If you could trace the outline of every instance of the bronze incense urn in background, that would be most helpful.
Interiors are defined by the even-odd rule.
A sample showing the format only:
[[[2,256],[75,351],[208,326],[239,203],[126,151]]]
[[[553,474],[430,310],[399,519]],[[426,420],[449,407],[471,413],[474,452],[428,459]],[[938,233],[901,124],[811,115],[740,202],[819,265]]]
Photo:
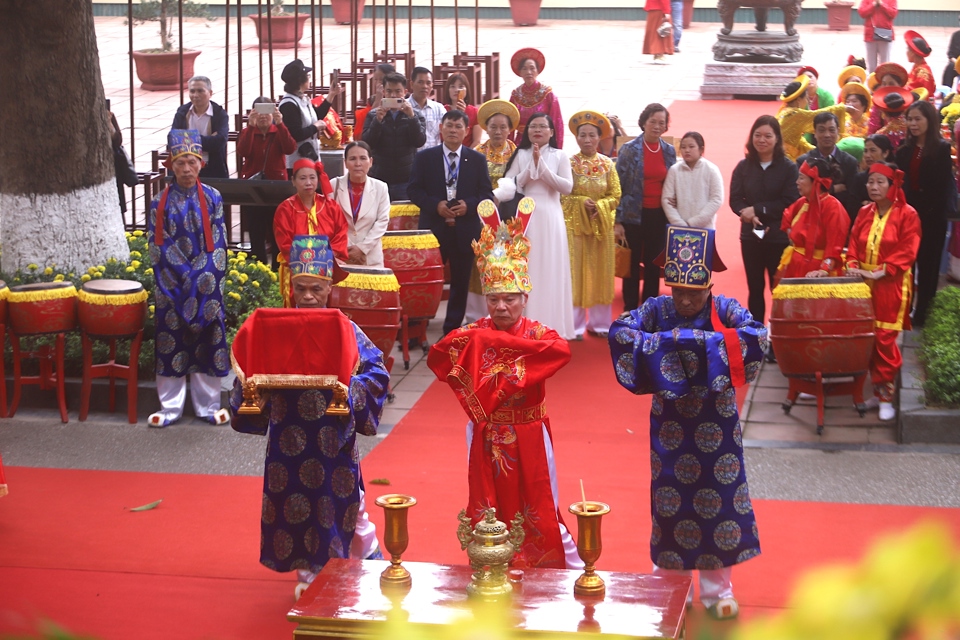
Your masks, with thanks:
[[[467,594],[489,601],[495,601],[509,596],[514,591],[506,576],[509,563],[523,542],[525,534],[522,528],[523,517],[517,513],[508,531],[506,524],[496,519],[496,510],[492,508],[485,510],[483,519],[471,530],[471,520],[462,509],[458,516],[460,523],[457,533],[462,549],[466,550],[471,567],[474,571],[471,582],[467,587]]]

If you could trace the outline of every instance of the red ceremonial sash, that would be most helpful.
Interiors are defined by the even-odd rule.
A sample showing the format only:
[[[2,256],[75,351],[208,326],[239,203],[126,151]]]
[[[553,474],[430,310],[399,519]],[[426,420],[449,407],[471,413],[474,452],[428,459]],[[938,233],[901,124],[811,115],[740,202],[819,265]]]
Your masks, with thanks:
[[[745,367],[738,334],[736,329],[726,328],[724,323],[721,322],[716,307],[715,301],[711,299],[710,303],[712,314],[711,320],[714,330],[720,332],[723,336],[727,352],[730,371],[731,385],[736,388],[746,384]]]
[[[204,236],[207,252],[214,252],[214,246],[211,225],[205,196],[202,185],[198,179],[197,183],[198,197],[200,205]],[[155,223],[155,232],[154,241],[157,246],[163,246],[164,242],[163,238],[164,232],[164,217],[165,207],[170,186],[167,185],[161,195],[158,206]]]

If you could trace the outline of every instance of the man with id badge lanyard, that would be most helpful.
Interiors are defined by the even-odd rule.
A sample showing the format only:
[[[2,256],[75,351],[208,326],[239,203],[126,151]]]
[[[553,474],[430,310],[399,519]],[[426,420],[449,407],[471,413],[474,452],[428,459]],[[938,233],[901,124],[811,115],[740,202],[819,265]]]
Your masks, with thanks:
[[[444,335],[459,327],[463,321],[474,255],[471,243],[479,237],[482,225],[476,209],[480,201],[493,197],[485,156],[462,145],[469,121],[462,111],[452,110],[445,113],[441,122],[442,144],[419,152],[414,161],[407,197],[420,208],[420,228],[430,230],[438,240],[443,258],[450,263],[451,283],[446,317],[443,326]]]

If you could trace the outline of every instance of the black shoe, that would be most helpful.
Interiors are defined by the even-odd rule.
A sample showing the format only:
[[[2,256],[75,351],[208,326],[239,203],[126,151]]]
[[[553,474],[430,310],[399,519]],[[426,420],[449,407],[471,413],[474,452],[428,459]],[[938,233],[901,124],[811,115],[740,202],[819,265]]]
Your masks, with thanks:
[[[764,358],[766,362],[772,364],[776,364],[777,360],[774,352],[771,347],[766,353]]]

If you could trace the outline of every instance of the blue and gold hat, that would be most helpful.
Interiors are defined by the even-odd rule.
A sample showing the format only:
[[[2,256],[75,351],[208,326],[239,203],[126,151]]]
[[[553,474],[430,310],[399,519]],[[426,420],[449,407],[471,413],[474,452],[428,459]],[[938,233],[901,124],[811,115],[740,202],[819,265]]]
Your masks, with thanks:
[[[167,144],[171,162],[182,156],[190,154],[194,155],[202,160],[202,142],[200,133],[196,130],[177,129],[173,129],[168,133]]]
[[[669,286],[675,286],[698,289],[705,289],[711,285],[713,272],[726,270],[716,251],[714,230],[691,227],[682,227],[670,225],[667,229],[666,247],[662,259],[664,274],[664,283]]]
[[[333,280],[334,270],[334,255],[327,236],[321,235],[317,236],[302,235],[293,237],[289,259],[289,267],[292,279],[301,276],[312,276],[327,280]]]

